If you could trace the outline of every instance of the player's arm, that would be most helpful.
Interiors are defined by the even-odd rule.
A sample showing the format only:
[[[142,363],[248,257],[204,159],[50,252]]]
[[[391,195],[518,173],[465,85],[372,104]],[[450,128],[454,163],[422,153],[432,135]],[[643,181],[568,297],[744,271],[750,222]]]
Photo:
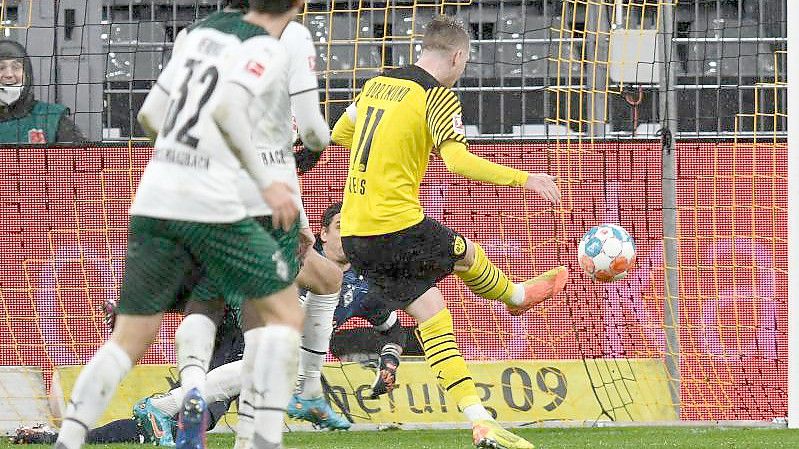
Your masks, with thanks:
[[[137,120],[150,140],[154,141],[160,131],[168,107],[169,93],[157,80],[153,87],[148,94],[137,116]]]
[[[303,144],[303,149],[295,155],[298,170],[303,173],[314,167],[321,157],[321,152],[328,146],[330,139],[330,132],[328,124],[321,112],[319,106],[318,82],[315,72],[316,53],[309,30],[296,22],[288,25],[280,39],[282,44],[289,50],[290,57],[289,76],[289,91],[292,110],[301,140]]]
[[[256,123],[250,112],[254,99],[271,89],[286,89],[285,85],[278,82],[281,77],[269,70],[285,70],[286,58],[278,49],[272,48],[256,39],[250,39],[246,48],[230,63],[230,76],[220,85],[218,95],[219,100],[212,112],[213,119],[227,145],[240,161],[245,169],[261,190],[263,198],[273,211],[273,225],[288,231],[297,219],[298,210],[294,202],[292,189],[284,182],[274,182],[267,168],[262,162],[251,137]]]
[[[339,145],[343,146],[347,148],[351,148],[352,144],[355,127],[355,122],[357,115],[357,100],[349,105],[334,126],[332,134],[332,141]]]
[[[445,140],[438,148],[438,152],[449,171],[474,180],[499,185],[519,187],[525,185],[529,173],[495,163],[469,152],[465,144],[454,140]]]
[[[553,178],[545,174],[532,174],[489,161],[468,151],[464,128],[462,122],[462,109],[458,97],[450,90],[444,87],[437,87],[428,91],[426,102],[426,115],[428,128],[433,138],[434,147],[450,171],[473,180],[499,185],[522,187],[535,191],[548,200],[557,203],[561,197]]]
[[[232,150],[250,176],[254,179],[259,188],[266,189],[273,183],[260,159],[251,138],[254,126],[253,121],[245,106],[253,101],[253,93],[245,86],[235,82],[225,82],[219,88],[220,101],[212,111],[212,117],[228,147]]]
[[[154,141],[159,133],[168,109],[169,98],[177,64],[169,64],[169,62],[159,76],[146,98],[137,116],[138,121],[149,138]],[[174,45],[172,53],[173,57],[178,54],[185,39],[187,32],[185,29],[179,33]]]
[[[318,82],[315,72],[316,53],[310,33],[303,25],[292,23],[280,39],[290,49],[291,55],[289,85],[291,104],[301,140],[306,147],[315,152],[321,152],[330,143],[330,132],[328,124],[320,110],[319,103]]]

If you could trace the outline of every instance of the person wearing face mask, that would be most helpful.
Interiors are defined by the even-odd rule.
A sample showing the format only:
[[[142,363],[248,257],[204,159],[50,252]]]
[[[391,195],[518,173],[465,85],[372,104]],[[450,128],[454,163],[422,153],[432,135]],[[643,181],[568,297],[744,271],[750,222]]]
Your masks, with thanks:
[[[69,110],[63,105],[39,101],[34,98],[33,88],[32,65],[25,49],[21,44],[11,40],[0,40],[0,143],[18,143],[43,144],[59,142],[77,142],[85,140],[84,135],[69,117]]]

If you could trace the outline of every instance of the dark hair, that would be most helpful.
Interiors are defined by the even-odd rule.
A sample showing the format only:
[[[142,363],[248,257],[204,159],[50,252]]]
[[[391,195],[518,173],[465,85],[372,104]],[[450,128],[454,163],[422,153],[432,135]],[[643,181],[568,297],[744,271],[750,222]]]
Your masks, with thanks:
[[[336,202],[327,207],[323,213],[321,217],[321,226],[325,228],[329,227],[332,222],[334,216],[340,213],[342,206],[342,202]]]
[[[263,13],[271,13],[280,14],[288,11],[295,5],[295,0],[248,0],[250,10]]]
[[[466,30],[462,21],[452,16],[439,15],[426,25],[422,45],[422,49],[433,50],[453,51],[468,46],[470,40],[470,36]]]

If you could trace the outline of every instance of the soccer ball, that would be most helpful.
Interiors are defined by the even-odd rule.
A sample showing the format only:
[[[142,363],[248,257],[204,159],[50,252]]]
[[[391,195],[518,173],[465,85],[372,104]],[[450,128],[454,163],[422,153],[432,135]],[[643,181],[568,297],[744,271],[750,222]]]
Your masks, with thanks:
[[[620,226],[612,224],[603,224],[592,228],[584,235],[580,241],[578,249],[578,260],[581,267],[593,280],[604,283],[616,281],[624,278],[635,265],[636,255],[635,243],[631,235]]]

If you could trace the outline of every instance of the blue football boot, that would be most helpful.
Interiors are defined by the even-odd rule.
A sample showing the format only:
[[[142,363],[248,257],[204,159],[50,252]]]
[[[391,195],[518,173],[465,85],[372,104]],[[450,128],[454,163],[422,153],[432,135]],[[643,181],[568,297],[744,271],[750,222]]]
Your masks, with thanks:
[[[184,398],[182,408],[178,420],[178,426],[176,442],[176,449],[206,449],[206,432],[208,424],[209,416],[206,403],[200,394],[198,389],[194,388],[187,392]]]
[[[298,394],[294,394],[288,407],[287,413],[289,417],[306,421],[311,423],[320,428],[325,428],[333,430],[345,430],[350,428],[351,424],[347,419],[334,411],[324,397],[320,397],[312,399],[303,399]]]
[[[145,443],[148,443],[160,446],[174,447],[175,445],[173,434],[176,422],[173,417],[166,414],[152,404],[151,398],[145,398],[138,401],[133,408],[133,415]]]

